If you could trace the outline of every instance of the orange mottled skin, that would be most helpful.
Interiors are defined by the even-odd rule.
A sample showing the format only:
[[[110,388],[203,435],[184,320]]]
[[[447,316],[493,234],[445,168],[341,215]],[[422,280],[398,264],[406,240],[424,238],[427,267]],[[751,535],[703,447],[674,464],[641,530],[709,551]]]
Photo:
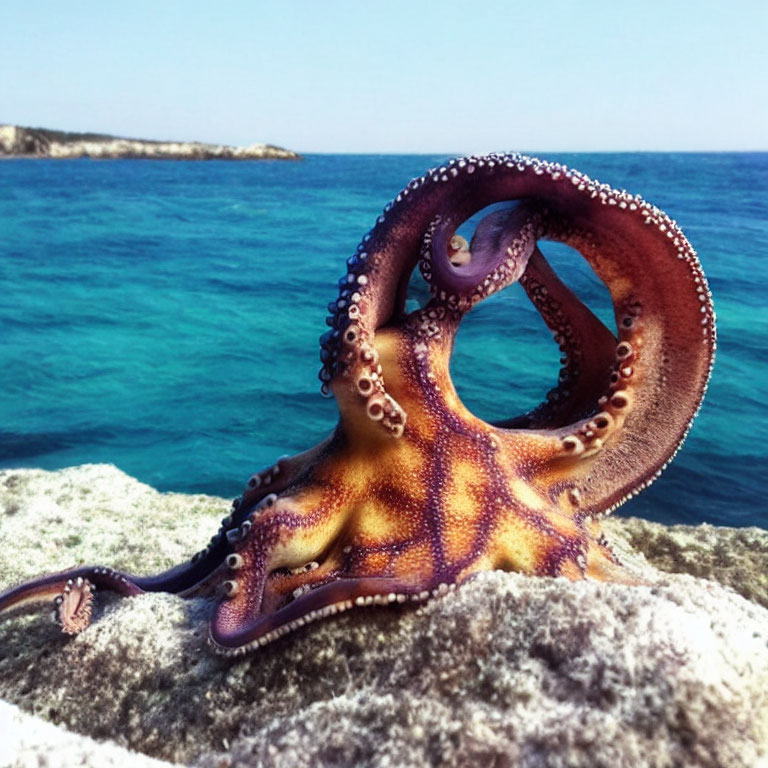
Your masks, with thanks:
[[[501,569],[525,573],[632,582],[633,578],[622,570],[602,537],[596,520],[582,513],[561,488],[553,498],[550,488],[573,470],[576,458],[563,454],[560,438],[492,426],[472,414],[459,400],[447,369],[457,324],[426,341],[427,352],[417,357],[413,329],[426,311],[419,311],[401,326],[377,333],[376,348],[389,391],[409,414],[402,437],[394,439],[360,410],[353,395],[337,394],[342,418],[334,436],[307,459],[285,460],[281,466],[287,486],[275,501],[255,513],[247,536],[234,549],[244,559],[236,592],[219,606],[217,619],[223,626],[239,626],[247,616],[272,615],[299,589],[310,587],[313,611],[353,599],[336,585],[365,579],[366,587],[360,593],[426,598],[442,585],[458,584],[477,571]],[[213,636],[217,644],[252,642],[250,636]],[[265,548],[265,539],[253,532],[267,529],[271,535]],[[317,563],[311,572],[301,569],[307,563]]]

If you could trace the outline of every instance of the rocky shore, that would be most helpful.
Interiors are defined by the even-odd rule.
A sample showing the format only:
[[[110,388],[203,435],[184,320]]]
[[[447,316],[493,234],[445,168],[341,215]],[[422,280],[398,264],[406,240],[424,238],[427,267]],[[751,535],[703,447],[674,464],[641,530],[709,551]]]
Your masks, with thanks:
[[[301,159],[299,154],[283,148],[266,144],[254,144],[247,147],[238,147],[197,142],[175,142],[132,139],[92,133],[75,133],[10,125],[0,125],[0,157],[46,158],[67,159],[86,157],[102,159],[155,159],[200,160],[221,159],[234,160],[285,159],[292,160]]]
[[[314,624],[238,660],[217,657],[205,643],[209,601],[156,594],[121,600],[101,595],[93,624],[75,638],[65,637],[45,616],[47,609],[24,610],[0,619],[0,729],[0,766],[178,765],[225,768],[237,766],[495,766],[499,768],[590,768],[664,766],[755,768],[768,763],[768,531],[660,525],[640,520],[613,518],[605,528],[620,555],[646,583],[633,587],[490,572],[423,606],[358,609]],[[225,499],[159,493],[108,465],[89,465],[60,471],[10,470],[0,471],[0,589],[27,577],[87,560],[147,573],[178,563],[204,545],[230,506]]]

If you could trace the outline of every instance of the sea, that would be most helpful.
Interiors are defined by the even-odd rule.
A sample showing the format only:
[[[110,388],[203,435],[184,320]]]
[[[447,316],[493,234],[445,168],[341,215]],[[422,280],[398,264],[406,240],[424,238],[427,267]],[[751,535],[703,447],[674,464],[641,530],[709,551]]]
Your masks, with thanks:
[[[0,467],[57,468],[104,461],[161,490],[237,496],[252,472],[321,441],[337,422],[336,406],[319,393],[319,338],[347,258],[387,204],[409,180],[449,158],[442,155],[308,155],[301,161],[222,162],[9,160],[0,163]],[[698,252],[713,293],[718,316],[719,346],[713,377],[702,410],[682,450],[659,480],[618,512],[668,523],[768,526],[768,153],[541,154],[647,199],[676,219]],[[473,309],[460,328],[451,369],[460,395],[471,410],[486,420],[509,417],[533,408],[556,382],[559,355],[550,335],[519,286],[512,286]],[[543,249],[563,279],[608,323],[612,318],[608,293],[579,255],[564,247],[545,243]],[[419,302],[425,287],[412,279],[410,302]]]

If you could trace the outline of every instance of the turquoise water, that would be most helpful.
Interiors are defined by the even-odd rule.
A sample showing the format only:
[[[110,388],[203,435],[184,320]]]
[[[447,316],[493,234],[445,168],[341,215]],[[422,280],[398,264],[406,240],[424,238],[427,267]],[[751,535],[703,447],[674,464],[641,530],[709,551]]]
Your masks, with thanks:
[[[199,163],[135,161],[12,161],[0,163],[0,466],[57,468],[88,462],[109,462],[159,489],[237,496],[247,476],[283,454],[301,451],[323,437],[335,424],[335,405],[318,394],[318,340],[345,261],[385,205],[411,178],[446,159],[442,156],[310,156],[300,163]],[[768,154],[568,154],[548,157],[643,196],[676,218],[698,251],[711,283],[719,319],[719,355],[708,397],[684,449],[658,482],[621,511],[664,521],[768,526],[768,422],[765,416],[768,346],[768,210]],[[481,305],[467,318],[458,338],[453,370],[461,396],[476,413],[488,419],[509,416],[534,406],[556,379],[559,355],[540,319],[517,285]],[[610,316],[607,294],[579,257],[562,248],[544,249],[572,287],[605,318]]]

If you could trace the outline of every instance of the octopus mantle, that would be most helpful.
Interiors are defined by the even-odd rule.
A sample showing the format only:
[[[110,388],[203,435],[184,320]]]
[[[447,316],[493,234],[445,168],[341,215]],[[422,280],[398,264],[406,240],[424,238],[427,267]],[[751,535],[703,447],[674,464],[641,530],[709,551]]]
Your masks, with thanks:
[[[129,595],[158,590],[190,594],[213,580],[222,584],[210,627],[211,642],[218,651],[238,654],[318,618],[357,606],[421,601],[449,590],[479,571],[501,568],[530,574],[632,582],[601,534],[599,519],[654,480],[679,448],[700,405],[712,367],[715,347],[714,313],[707,284],[693,249],[673,220],[638,197],[597,182],[567,167],[518,155],[459,158],[411,182],[384,211],[348,262],[321,341],[321,389],[337,399],[341,418],[334,432],[321,444],[253,476],[207,548],[182,565],[156,576],[136,577],[104,567],[80,567],[19,585],[0,595],[0,611],[33,600],[54,599],[63,631],[76,634],[90,623],[95,590],[106,589]],[[450,357],[460,320],[478,301],[518,281],[555,337],[562,354],[559,381],[535,410],[494,424],[474,416],[459,400],[449,374]],[[545,238],[568,244],[581,254],[610,291],[617,328],[608,328],[575,296],[550,267],[536,244]],[[432,293],[425,305],[408,314],[404,309],[408,280],[417,264]],[[472,214],[501,203],[480,221],[470,243],[455,232]]]

